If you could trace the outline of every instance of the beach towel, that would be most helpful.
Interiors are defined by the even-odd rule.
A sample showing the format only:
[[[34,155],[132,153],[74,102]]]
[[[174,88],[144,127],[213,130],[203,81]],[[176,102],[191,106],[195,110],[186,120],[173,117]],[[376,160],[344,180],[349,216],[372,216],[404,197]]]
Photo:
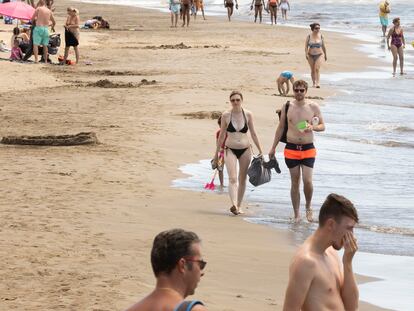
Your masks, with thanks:
[[[248,169],[249,182],[254,186],[256,187],[260,185],[264,184],[270,181],[271,179],[271,170],[263,166],[264,161],[262,156],[257,156],[259,157],[254,157]]]

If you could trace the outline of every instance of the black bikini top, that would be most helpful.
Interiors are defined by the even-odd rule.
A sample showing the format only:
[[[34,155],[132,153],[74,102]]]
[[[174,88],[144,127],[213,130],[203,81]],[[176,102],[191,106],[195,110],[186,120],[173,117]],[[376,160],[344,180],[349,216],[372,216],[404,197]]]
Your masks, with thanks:
[[[233,125],[232,120],[232,111],[231,114],[230,121],[228,126],[227,128],[227,132],[231,132],[232,133],[236,132],[247,133],[248,130],[247,119],[245,115],[243,108],[242,111],[245,123],[244,127],[238,131],[237,131]]]

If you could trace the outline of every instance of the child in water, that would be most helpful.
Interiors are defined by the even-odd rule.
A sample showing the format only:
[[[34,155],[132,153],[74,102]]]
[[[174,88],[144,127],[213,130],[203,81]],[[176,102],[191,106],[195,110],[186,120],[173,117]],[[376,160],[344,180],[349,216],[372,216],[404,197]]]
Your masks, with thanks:
[[[293,88],[293,86],[294,81],[293,73],[289,71],[283,71],[277,79],[277,83],[278,89],[280,95],[284,96],[288,95],[288,94],[290,90],[289,81],[291,82]],[[286,89],[285,87],[286,84]]]

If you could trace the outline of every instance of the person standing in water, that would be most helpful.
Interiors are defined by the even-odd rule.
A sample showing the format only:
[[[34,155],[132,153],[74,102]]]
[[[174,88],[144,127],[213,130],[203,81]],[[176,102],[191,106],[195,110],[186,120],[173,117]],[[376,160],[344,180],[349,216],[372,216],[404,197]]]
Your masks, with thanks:
[[[379,6],[379,16],[383,34],[383,38],[384,36],[385,38],[388,25],[388,15],[390,12],[390,8],[389,1],[387,0],[383,1],[382,1]]]
[[[277,24],[277,13],[279,2],[279,0],[269,0],[268,2],[268,6],[271,18],[271,25],[276,24]]]
[[[275,135],[273,144],[269,152],[269,159],[274,158],[276,148],[281,139],[285,139],[286,144],[284,152],[285,162],[289,169],[291,180],[291,190],[290,190],[292,205],[294,212],[294,221],[299,223],[300,219],[299,207],[300,209],[300,181],[302,177],[306,202],[306,217],[309,222],[313,221],[312,201],[313,191],[313,186],[312,177],[316,154],[316,150],[313,143],[314,139],[314,132],[320,132],[325,130],[325,124],[318,104],[305,99],[308,87],[307,83],[302,80],[297,80],[293,85],[294,96],[295,100],[291,102],[287,102],[282,108],[279,123]],[[285,130],[285,123],[287,127]]]
[[[262,22],[262,13],[264,5],[264,0],[252,0],[252,1],[250,9],[252,10],[254,6],[255,12],[255,17],[254,21],[256,24],[257,20],[257,16],[259,15],[260,23]]]
[[[305,54],[311,69],[311,76],[313,84],[313,87],[320,88],[320,68],[323,60],[322,56],[324,56],[325,61],[327,61],[327,57],[326,48],[325,44],[324,39],[320,32],[320,23],[312,23],[310,26],[312,33],[308,35],[305,43]]]
[[[234,9],[234,4],[233,0],[224,0],[224,7],[227,8],[228,18],[229,22],[231,21],[231,17],[233,13]],[[238,4],[237,0],[235,0],[236,4],[236,8],[238,11]]]
[[[399,58],[400,70],[400,74],[403,75],[404,73],[403,69],[404,65],[404,56],[405,40],[402,28],[400,24],[400,18],[393,18],[393,27],[389,31],[387,37],[387,42],[388,50],[391,50],[393,57],[393,76],[395,76],[396,72],[397,61]],[[390,43],[390,37],[391,39],[391,46]]]
[[[242,108],[243,96],[240,91],[234,91],[230,93],[231,110],[223,112],[222,117],[220,133],[214,158],[214,163],[218,162],[220,152],[224,151],[224,158],[229,180],[228,186],[231,203],[230,212],[236,215],[243,214],[241,207],[246,187],[247,172],[251,160],[252,152],[247,132],[250,131],[250,135],[261,155],[262,149],[257,136],[254,126],[252,113]],[[222,147],[225,140],[225,146],[223,151]],[[237,177],[237,170],[239,173]]]
[[[183,22],[182,27],[184,27],[187,23],[187,27],[189,26],[190,18],[190,10],[193,3],[193,0],[181,0],[181,5]]]
[[[287,13],[288,9],[290,12],[290,4],[288,0],[280,0],[280,7],[282,15],[282,19],[287,20]]]

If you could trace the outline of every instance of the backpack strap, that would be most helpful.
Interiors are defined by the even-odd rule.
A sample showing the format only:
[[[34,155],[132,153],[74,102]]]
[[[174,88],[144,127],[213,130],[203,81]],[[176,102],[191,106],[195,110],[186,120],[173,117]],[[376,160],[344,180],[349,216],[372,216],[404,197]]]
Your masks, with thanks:
[[[177,306],[174,310],[175,311],[191,311],[194,306],[197,305],[202,305],[204,304],[200,301],[195,300],[193,301],[184,301]]]

